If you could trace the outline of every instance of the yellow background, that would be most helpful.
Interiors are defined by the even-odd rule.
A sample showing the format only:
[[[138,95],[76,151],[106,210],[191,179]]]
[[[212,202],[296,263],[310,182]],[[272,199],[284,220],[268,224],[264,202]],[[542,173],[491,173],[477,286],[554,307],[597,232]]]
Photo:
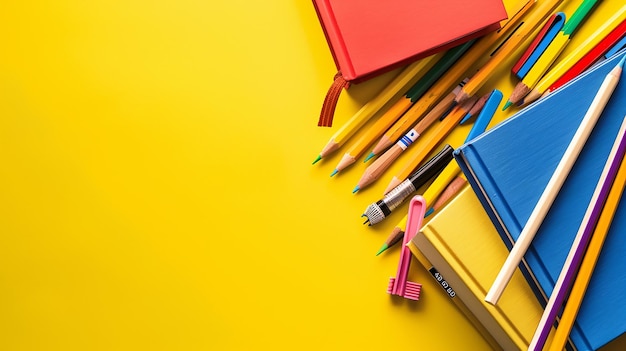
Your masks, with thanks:
[[[332,179],[328,177],[344,150],[312,167],[311,162],[338,127],[393,78],[393,72],[355,86],[341,95],[333,128],[317,128],[317,118],[335,68],[311,1],[176,1],[5,1],[0,12],[0,327],[0,350],[122,350],[363,349],[480,350],[489,347],[415,260],[409,277],[423,284],[422,299],[416,303],[390,297],[385,291],[389,277],[395,275],[399,252],[397,246],[378,257],[374,255],[402,213],[374,227],[363,226],[359,216],[368,204],[378,199],[388,177],[354,196],[350,192],[366,166],[360,162]],[[498,87],[508,96],[514,83],[505,68],[481,92]],[[605,0],[597,10],[607,16],[621,1]],[[589,32],[603,19],[593,16],[580,33]],[[607,350],[620,349],[615,342]]]

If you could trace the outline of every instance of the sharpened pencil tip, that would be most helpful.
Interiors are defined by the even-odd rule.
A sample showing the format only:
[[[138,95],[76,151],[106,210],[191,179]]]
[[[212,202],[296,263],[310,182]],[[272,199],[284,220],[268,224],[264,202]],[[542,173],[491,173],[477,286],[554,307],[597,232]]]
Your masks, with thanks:
[[[622,68],[623,68],[626,60],[626,55],[624,55],[618,64],[619,67]]]
[[[473,116],[469,113],[467,113],[459,123],[461,125],[462,125]]]
[[[383,244],[383,245],[379,250],[376,255],[377,256],[379,255],[383,252],[389,248],[390,247],[386,244]]]
[[[334,169],[330,175],[330,177],[332,177],[338,173],[339,171],[336,169]]]
[[[508,100],[507,100],[503,108],[502,107],[502,111],[504,111],[513,104],[512,103],[512,102]]]
[[[424,218],[428,217],[428,216],[434,212],[434,208],[432,207],[430,207],[425,213]]]
[[[366,162],[375,156],[376,155],[372,152],[370,152],[364,160],[363,162],[365,163]]]
[[[322,159],[322,156],[320,155],[318,155],[316,159],[312,162],[313,166],[315,164]]]
[[[359,191],[360,189],[360,188],[357,184],[357,187],[356,185],[352,192],[353,194]]]

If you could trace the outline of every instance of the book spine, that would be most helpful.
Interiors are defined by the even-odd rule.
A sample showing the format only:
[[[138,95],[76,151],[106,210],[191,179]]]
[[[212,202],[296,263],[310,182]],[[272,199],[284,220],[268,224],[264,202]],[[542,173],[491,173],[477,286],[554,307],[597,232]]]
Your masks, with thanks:
[[[351,81],[356,78],[354,69],[345,45],[344,40],[338,27],[337,22],[330,3],[329,0],[314,0],[313,3],[319,21],[330,49],[335,65],[342,75],[347,81]]]
[[[503,214],[496,211],[494,205],[486,193],[486,189],[490,189],[489,192],[497,193],[497,189],[490,174],[485,171],[481,171],[487,169],[482,162],[477,152],[473,149],[471,145],[465,145],[455,150],[453,155],[467,180],[505,245],[509,251],[512,249],[514,241],[504,225],[503,219],[498,216]],[[532,274],[527,262],[523,259],[519,267],[520,270],[528,282],[531,289],[536,296],[542,307],[545,307],[548,298],[540,287],[536,277]],[[475,169],[470,164],[477,164],[482,166]],[[501,208],[509,208],[506,204],[502,204]],[[514,218],[513,214],[508,214],[509,218]],[[489,179],[489,184],[484,181]],[[483,179],[482,183],[477,179]]]
[[[492,177],[486,172],[481,172],[481,169],[486,169],[483,164],[479,156],[469,144],[458,148],[454,151],[453,156],[464,174],[468,182],[481,203],[487,214],[496,228],[499,234],[505,239],[506,235],[506,231],[502,222],[485,192],[485,188],[478,180],[479,175],[483,179],[487,179],[492,180]],[[475,169],[471,167],[471,164],[478,164],[484,167]],[[509,240],[504,240],[504,241],[510,251],[512,246],[509,242]],[[495,188],[493,181],[486,185],[491,188]],[[482,173],[478,175],[477,173]]]

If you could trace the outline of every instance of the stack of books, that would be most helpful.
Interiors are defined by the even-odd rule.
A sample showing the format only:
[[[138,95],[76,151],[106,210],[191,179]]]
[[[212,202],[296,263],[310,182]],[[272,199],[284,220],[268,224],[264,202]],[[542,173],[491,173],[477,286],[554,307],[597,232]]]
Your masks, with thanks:
[[[480,322],[503,349],[525,349],[533,335],[546,302],[551,293],[590,200],[611,147],[626,114],[626,81],[620,81],[540,227],[520,266],[496,306],[484,302],[485,296],[510,250],[525,224],[606,75],[626,53],[622,52],[592,68],[561,88],[457,149],[454,155],[471,187],[467,187],[422,228],[409,245],[412,251],[419,253],[427,268],[434,267],[447,282],[466,307]],[[626,323],[622,317],[626,312],[626,305],[621,300],[626,294],[626,257],[623,253],[626,243],[626,200],[622,200],[618,207],[600,257],[570,335],[570,348],[580,350],[596,350],[626,332]]]

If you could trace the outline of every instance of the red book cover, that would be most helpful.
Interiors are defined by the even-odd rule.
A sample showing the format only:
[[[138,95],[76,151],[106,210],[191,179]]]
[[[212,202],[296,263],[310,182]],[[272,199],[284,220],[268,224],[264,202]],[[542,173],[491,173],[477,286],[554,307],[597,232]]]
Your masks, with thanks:
[[[312,0],[338,71],[324,101],[318,126],[331,126],[335,107],[341,91],[352,83],[357,83],[461,44],[499,29],[501,21],[508,17],[502,0]]]
[[[356,83],[450,48],[500,28],[499,22],[508,17],[502,0],[317,0],[313,0],[321,24],[337,67],[346,81]]]

